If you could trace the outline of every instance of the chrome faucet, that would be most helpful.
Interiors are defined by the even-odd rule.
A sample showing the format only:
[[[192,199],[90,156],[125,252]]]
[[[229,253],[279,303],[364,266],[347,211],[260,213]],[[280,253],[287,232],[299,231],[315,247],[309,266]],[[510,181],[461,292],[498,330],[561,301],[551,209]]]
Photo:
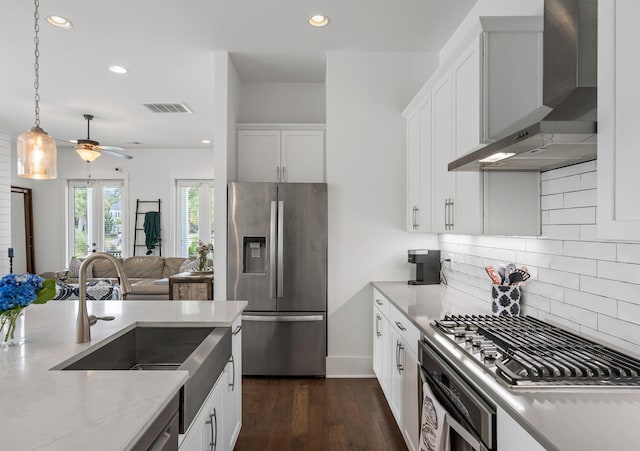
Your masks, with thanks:
[[[86,274],[90,262],[100,258],[106,259],[112,262],[116,269],[118,277],[120,280],[121,290],[123,297],[130,293],[132,289],[119,261],[113,256],[106,253],[98,252],[90,255],[84,259],[79,269],[79,304],[77,322],[77,343],[91,342],[90,329],[90,319],[87,311],[86,298]]]

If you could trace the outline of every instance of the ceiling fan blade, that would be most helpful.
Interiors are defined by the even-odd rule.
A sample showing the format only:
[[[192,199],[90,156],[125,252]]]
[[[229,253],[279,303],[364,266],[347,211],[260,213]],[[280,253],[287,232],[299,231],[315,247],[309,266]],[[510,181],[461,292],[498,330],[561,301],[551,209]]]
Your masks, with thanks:
[[[124,151],[125,150],[123,147],[115,146],[105,146],[101,145],[97,147],[101,148],[103,150]]]
[[[111,149],[111,146],[107,146],[103,147],[102,146],[98,147],[102,150],[102,153],[126,159],[131,159],[134,157],[133,156],[121,153]]]

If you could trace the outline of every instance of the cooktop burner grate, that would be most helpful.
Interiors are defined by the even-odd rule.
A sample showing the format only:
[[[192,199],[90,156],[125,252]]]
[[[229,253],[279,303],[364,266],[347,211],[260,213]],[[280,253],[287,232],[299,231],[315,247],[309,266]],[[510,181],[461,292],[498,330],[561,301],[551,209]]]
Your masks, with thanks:
[[[447,335],[453,335],[461,341],[463,336],[481,337],[483,346],[496,347],[500,355],[495,361],[495,373],[510,385],[546,383],[574,385],[640,385],[640,360],[628,356],[532,317],[499,317],[487,315],[447,315],[443,320],[435,321],[437,327]]]

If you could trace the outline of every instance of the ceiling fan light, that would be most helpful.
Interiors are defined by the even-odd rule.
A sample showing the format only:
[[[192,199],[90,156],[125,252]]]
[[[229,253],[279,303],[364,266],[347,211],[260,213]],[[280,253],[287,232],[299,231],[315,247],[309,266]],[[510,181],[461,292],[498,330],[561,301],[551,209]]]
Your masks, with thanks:
[[[57,176],[57,151],[55,140],[39,127],[34,127],[27,131],[22,133],[17,139],[17,174],[21,177],[35,179],[55,179]]]
[[[80,144],[76,146],[76,152],[85,162],[89,163],[101,156],[101,152],[91,147]]]

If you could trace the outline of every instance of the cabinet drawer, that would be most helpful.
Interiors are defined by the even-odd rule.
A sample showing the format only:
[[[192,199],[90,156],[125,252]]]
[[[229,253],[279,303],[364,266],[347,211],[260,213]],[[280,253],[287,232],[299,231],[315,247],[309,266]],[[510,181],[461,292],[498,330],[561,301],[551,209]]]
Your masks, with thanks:
[[[391,325],[402,339],[409,347],[412,351],[414,355],[418,355],[418,343],[420,338],[420,334],[417,328],[397,309],[393,306],[389,306],[389,314],[388,318]]]
[[[374,288],[373,291],[374,294],[373,299],[374,304],[380,311],[384,316],[388,318],[389,316],[390,303],[378,290]]]

